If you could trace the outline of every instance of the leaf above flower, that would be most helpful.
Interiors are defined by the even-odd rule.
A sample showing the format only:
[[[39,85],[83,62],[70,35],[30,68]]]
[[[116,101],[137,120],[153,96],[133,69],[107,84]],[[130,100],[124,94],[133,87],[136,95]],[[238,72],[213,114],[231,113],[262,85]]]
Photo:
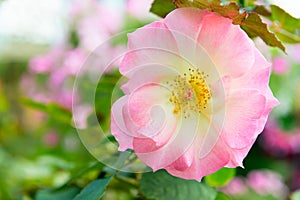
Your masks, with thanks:
[[[173,0],[155,0],[152,5],[150,11],[151,12],[161,17],[164,17],[169,13],[176,8],[174,4],[173,5]]]
[[[186,0],[174,0],[173,3],[177,8],[186,7],[194,7],[200,9],[206,9],[210,11],[218,13],[224,17],[231,19],[233,24],[240,25],[243,30],[247,33],[249,37],[260,37],[267,45],[280,48],[283,51],[285,51],[285,48],[281,41],[275,36],[275,34],[269,31],[267,26],[261,19],[259,15],[255,12],[248,12],[240,7],[237,3],[231,2],[223,4],[220,0],[192,0],[194,1]],[[159,16],[164,17],[173,10],[172,5],[172,1],[170,0],[167,1],[163,0],[155,0],[152,6],[151,11]],[[266,9],[261,8],[258,11],[262,12],[263,10],[266,15]],[[166,4],[168,5],[166,8]],[[165,9],[168,8],[168,10]]]
[[[259,37],[268,45],[273,47],[277,47],[284,51],[285,51],[285,47],[283,45],[281,41],[276,38],[275,34],[269,31],[266,24],[263,22],[258,14],[254,12],[247,12],[239,7],[236,3],[232,2],[228,4],[222,5],[219,0],[195,0],[192,2],[188,0],[175,0],[174,3],[178,8],[183,7],[195,7],[201,9],[208,9],[209,11],[216,12],[225,17],[231,19],[233,24],[237,25],[237,24],[241,26],[243,30],[247,33],[249,37]]]
[[[300,19],[298,19],[292,16],[281,8],[275,5],[271,5],[271,11],[272,15],[269,18],[273,23],[270,28],[276,35],[281,41],[288,43],[300,43]]]

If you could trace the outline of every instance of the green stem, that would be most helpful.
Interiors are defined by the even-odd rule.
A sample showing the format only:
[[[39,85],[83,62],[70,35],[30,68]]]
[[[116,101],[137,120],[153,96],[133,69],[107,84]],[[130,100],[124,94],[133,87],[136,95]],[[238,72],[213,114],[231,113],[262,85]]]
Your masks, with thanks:
[[[130,181],[126,179],[122,178],[117,175],[115,175],[114,178],[119,181],[126,184],[131,186],[135,188],[138,188],[138,185],[137,184]]]

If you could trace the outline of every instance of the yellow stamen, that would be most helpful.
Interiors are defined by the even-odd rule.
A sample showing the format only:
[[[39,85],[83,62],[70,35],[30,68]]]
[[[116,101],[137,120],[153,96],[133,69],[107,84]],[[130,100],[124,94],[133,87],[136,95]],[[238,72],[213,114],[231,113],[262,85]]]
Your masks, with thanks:
[[[201,113],[202,110],[205,109],[211,97],[211,93],[207,84],[205,78],[209,77],[198,69],[193,69],[189,68],[189,73],[184,73],[183,76],[177,75],[173,82],[167,83],[169,85],[172,92],[169,101],[174,104],[174,111],[173,109],[174,114],[178,114],[181,110],[183,113],[185,118],[190,116],[190,112],[196,112]]]

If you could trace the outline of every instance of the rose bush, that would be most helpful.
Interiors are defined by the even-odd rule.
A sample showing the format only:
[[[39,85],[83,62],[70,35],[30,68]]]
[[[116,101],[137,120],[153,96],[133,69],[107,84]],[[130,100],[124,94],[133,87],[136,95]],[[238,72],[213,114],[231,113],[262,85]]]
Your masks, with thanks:
[[[149,166],[155,171],[164,168],[171,174],[186,179],[194,179],[200,181],[203,176],[214,172],[223,167],[232,167],[243,166],[242,162],[259,134],[262,132],[271,109],[278,104],[268,85],[270,70],[270,65],[256,48],[252,41],[240,27],[232,24],[231,20],[215,13],[191,8],[181,8],[173,11],[165,18],[143,27],[128,35],[128,50],[120,66],[120,72],[130,80],[122,86],[125,95],[113,104],[111,118],[111,130],[119,144],[119,150],[133,149],[140,160]]]

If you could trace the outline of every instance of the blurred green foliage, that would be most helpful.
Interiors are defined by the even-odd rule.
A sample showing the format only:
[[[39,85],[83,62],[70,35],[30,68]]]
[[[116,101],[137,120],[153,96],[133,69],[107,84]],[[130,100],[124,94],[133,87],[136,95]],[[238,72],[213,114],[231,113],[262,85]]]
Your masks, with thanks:
[[[0,200],[21,199],[27,200],[34,199],[40,200],[73,199],[97,199],[101,198],[109,200],[114,199],[126,200],[143,199],[188,199],[194,199],[217,200],[225,200],[229,199],[244,200],[258,199],[263,200],[279,200],[271,195],[260,195],[250,189],[247,194],[242,196],[229,197],[219,191],[221,186],[226,186],[235,175],[244,177],[252,171],[259,169],[270,169],[282,175],[286,184],[291,187],[294,174],[299,168],[299,153],[283,158],[277,158],[272,156],[258,145],[260,138],[254,145],[244,163],[247,168],[227,169],[222,169],[215,173],[206,177],[201,183],[194,181],[187,181],[172,176],[163,170],[152,173],[138,174],[121,172],[107,167],[94,158],[82,144],[72,121],[72,111],[54,102],[44,103],[26,97],[21,88],[23,87],[22,76],[28,73],[28,62],[31,56],[48,51],[47,47],[25,43],[23,44],[13,44],[2,52],[0,58],[0,196]],[[272,74],[270,83],[272,90],[284,105],[284,110],[282,107],[274,110],[273,115],[284,130],[293,130],[300,126],[299,99],[292,94],[299,93],[300,64],[293,62],[290,73],[283,75]],[[114,100],[123,95],[119,88],[121,75],[118,71],[113,71],[100,78],[95,96],[96,103],[95,108],[97,118],[104,132],[109,132],[110,120],[110,108]],[[282,29],[276,33],[279,38],[287,42],[298,42],[299,28],[299,19],[293,18],[279,8],[272,6],[272,22],[278,23]],[[152,8],[152,12],[164,16],[174,8],[170,1],[155,1]],[[133,30],[148,23],[128,15],[123,26],[123,30]],[[72,29],[68,38],[71,48],[79,47],[80,43],[77,33]],[[253,11],[255,6],[253,1],[225,1],[234,2]],[[112,45],[123,45],[127,43],[127,37],[118,37]],[[113,136],[109,136],[107,140],[98,141],[104,147],[109,142],[116,142]],[[45,75],[36,75],[37,83],[42,85],[45,81]],[[115,155],[111,162],[124,157],[123,153]],[[299,200],[299,191],[291,196],[292,200]],[[278,50],[273,50],[272,54],[276,56],[281,55]],[[125,158],[132,158],[133,153],[128,151],[129,156]],[[126,165],[121,161],[120,165]],[[159,8],[164,5],[163,9]]]

